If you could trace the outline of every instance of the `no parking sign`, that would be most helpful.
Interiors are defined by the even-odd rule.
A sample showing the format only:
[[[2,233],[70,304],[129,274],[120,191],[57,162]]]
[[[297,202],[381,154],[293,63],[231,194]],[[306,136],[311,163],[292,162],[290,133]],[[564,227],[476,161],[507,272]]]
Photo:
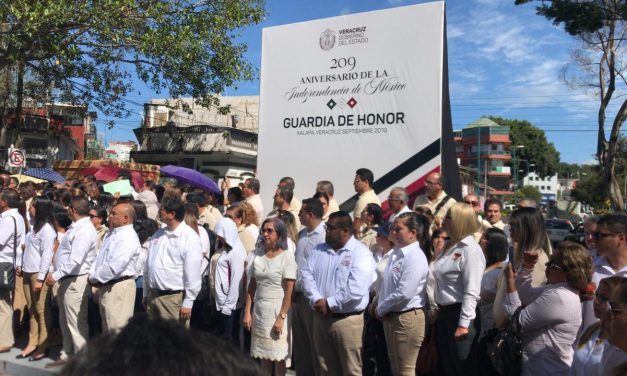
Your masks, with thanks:
[[[14,149],[10,148],[9,151],[8,165],[11,167],[26,167],[26,161],[25,154],[22,150],[18,149]]]

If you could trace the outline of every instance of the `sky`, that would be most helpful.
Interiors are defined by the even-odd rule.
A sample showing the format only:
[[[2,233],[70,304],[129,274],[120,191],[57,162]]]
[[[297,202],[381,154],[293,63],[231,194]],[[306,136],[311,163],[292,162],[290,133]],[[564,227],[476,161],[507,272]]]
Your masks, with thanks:
[[[544,130],[549,141],[555,145],[565,163],[594,163],[597,142],[596,121],[598,102],[588,93],[567,86],[561,78],[564,68],[572,72],[571,53],[581,46],[577,39],[568,35],[562,28],[535,14],[534,3],[516,7],[513,0],[455,0],[446,2],[449,83],[453,129],[461,129],[482,116],[489,115],[526,120]],[[265,27],[422,3],[427,1],[381,0],[266,0],[267,17],[261,24],[240,31],[240,40],[249,45],[245,57],[259,70],[261,59],[261,30]],[[137,90],[126,98],[129,108],[133,113],[130,118],[115,119],[115,128],[108,130],[105,122],[110,119],[102,117],[97,121],[98,131],[106,136],[106,142],[117,140],[136,140],[131,130],[138,127],[141,120],[142,104],[165,95],[157,95],[139,81],[134,86]],[[259,95],[259,80],[238,83],[237,87],[229,88],[222,95]],[[610,120],[615,106],[608,111]]]

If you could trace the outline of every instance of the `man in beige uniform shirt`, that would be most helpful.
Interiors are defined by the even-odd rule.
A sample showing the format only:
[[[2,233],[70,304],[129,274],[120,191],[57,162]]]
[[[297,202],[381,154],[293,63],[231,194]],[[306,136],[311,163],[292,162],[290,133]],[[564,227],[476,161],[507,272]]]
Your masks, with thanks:
[[[446,193],[443,189],[443,180],[439,172],[434,172],[427,175],[425,183],[425,189],[426,193],[417,197],[414,202],[413,209],[414,210],[421,205],[430,209],[435,219],[431,227],[432,230],[441,226],[444,218],[449,209],[456,201],[456,200],[446,194]]]
[[[274,202],[274,206],[276,210],[272,212],[268,215],[270,217],[278,215],[278,211],[282,210],[290,212],[294,217],[294,219],[297,231],[300,231],[301,225],[298,212],[294,212],[291,207],[291,203],[293,199],[293,191],[289,188],[285,187],[283,188],[279,188],[277,189],[273,198]]]
[[[357,238],[361,231],[362,222],[361,219],[361,214],[369,203],[374,203],[381,206],[381,201],[372,188],[374,181],[374,175],[369,169],[361,168],[356,171],[356,175],[353,183],[355,191],[359,194],[359,196],[353,212],[353,224],[354,234]]]
[[[257,224],[260,226],[263,221],[264,217],[264,210],[262,202],[259,194],[260,190],[260,183],[258,179],[250,178],[245,180],[242,190],[242,194],[244,197],[246,202],[250,204],[255,210],[257,219]]]
[[[325,180],[317,182],[316,188],[316,192],[325,192],[329,196],[329,200],[328,209],[327,215],[329,215],[340,210],[339,206],[337,202],[334,197],[334,187],[332,182]]]

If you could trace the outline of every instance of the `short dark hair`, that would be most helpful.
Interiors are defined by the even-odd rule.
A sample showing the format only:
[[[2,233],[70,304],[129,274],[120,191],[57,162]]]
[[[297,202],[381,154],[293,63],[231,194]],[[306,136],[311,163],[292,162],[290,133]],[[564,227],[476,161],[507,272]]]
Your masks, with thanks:
[[[373,216],[373,223],[374,225],[378,225],[382,223],[383,221],[383,213],[381,208],[378,204],[374,203],[368,203],[365,209],[367,213]]]
[[[108,225],[107,221],[108,215],[107,209],[101,206],[96,206],[92,208],[92,210],[96,211],[96,217],[100,218],[102,222],[102,224],[106,226]]]
[[[484,236],[487,240],[488,244],[486,251],[486,265],[489,266],[494,264],[497,262],[501,262],[505,261],[508,255],[508,251],[509,249],[507,236],[504,231],[497,228],[491,227],[484,232]]]
[[[20,204],[21,199],[18,193],[15,189],[9,188],[4,188],[1,193],[2,197],[3,200],[6,201],[9,208],[18,208]]]
[[[503,208],[502,202],[500,200],[493,198],[489,198],[491,199],[486,200],[484,204],[484,212],[487,212],[489,206],[494,205],[494,204],[498,205],[500,210],[504,209]]]
[[[85,198],[80,196],[76,196],[71,199],[71,206],[78,215],[83,216],[87,216],[89,215],[90,207],[89,201]]]
[[[290,204],[291,202],[294,194],[292,189],[287,187],[281,187],[283,188],[278,188],[277,194]]]
[[[119,178],[121,177],[125,179],[131,180],[132,175],[130,170],[122,169],[117,172],[117,178]]]
[[[323,191],[324,191],[330,195],[331,196],[335,195],[334,194],[334,187],[332,182],[327,180],[322,180],[317,183],[317,187],[318,187]]]
[[[208,204],[207,196],[201,192],[191,192],[186,195],[186,202],[198,205],[200,207],[206,207]]]
[[[372,189],[372,187],[374,183],[374,176],[371,170],[370,170],[366,168],[361,168],[356,171],[356,175],[362,180],[368,182],[369,185]]]
[[[162,199],[161,205],[164,210],[169,213],[174,213],[176,220],[180,222],[184,221],[185,213],[185,209],[183,201],[179,197],[175,196],[167,196]]]
[[[302,206],[301,210],[309,213],[313,214],[315,218],[321,219],[324,214],[324,212],[321,203],[318,199],[310,198],[302,200]]]
[[[284,184],[284,187],[290,188],[293,190],[295,187],[295,183],[292,177],[284,177],[280,179],[279,184]]]
[[[258,179],[254,178],[249,178],[244,182],[246,182],[254,193],[258,194],[260,190],[260,183]]]
[[[134,222],[133,226],[137,234],[141,245],[152,236],[157,231],[159,227],[156,221],[152,219],[148,218],[143,218],[145,219],[140,219]]]
[[[351,233],[352,231],[353,223],[351,218],[349,214],[346,212],[341,210],[330,214],[329,217],[328,221],[332,221],[333,220],[337,222],[337,227],[346,228],[348,228]]]
[[[599,220],[597,224],[598,227],[605,227],[613,233],[622,233],[627,235],[627,215],[623,214],[615,213],[609,213],[602,216]]]
[[[240,188],[238,187],[232,187],[230,188],[229,189],[227,195],[234,195],[235,197],[235,201],[238,202],[243,200],[242,192]]]
[[[71,358],[61,372],[62,376],[94,376],[115,375],[119,376],[144,375],[160,376],[217,374],[223,376],[262,376],[261,371],[251,358],[247,357],[235,347],[223,340],[205,332],[186,329],[175,321],[140,314],[131,318],[128,323],[120,332],[106,334],[93,339],[76,356]]]

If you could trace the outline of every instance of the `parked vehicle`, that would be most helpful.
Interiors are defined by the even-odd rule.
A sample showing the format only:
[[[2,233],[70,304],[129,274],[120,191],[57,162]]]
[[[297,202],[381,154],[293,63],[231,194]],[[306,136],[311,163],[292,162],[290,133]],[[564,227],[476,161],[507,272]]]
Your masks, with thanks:
[[[545,225],[547,233],[551,242],[555,243],[563,241],[569,235],[574,232],[574,228],[572,224],[569,220],[566,220],[554,218],[555,219],[548,219],[545,221]]]
[[[583,223],[581,223],[576,225],[573,231],[569,235],[568,234],[564,240],[572,241],[584,246],[586,246],[585,239],[584,228]]]

